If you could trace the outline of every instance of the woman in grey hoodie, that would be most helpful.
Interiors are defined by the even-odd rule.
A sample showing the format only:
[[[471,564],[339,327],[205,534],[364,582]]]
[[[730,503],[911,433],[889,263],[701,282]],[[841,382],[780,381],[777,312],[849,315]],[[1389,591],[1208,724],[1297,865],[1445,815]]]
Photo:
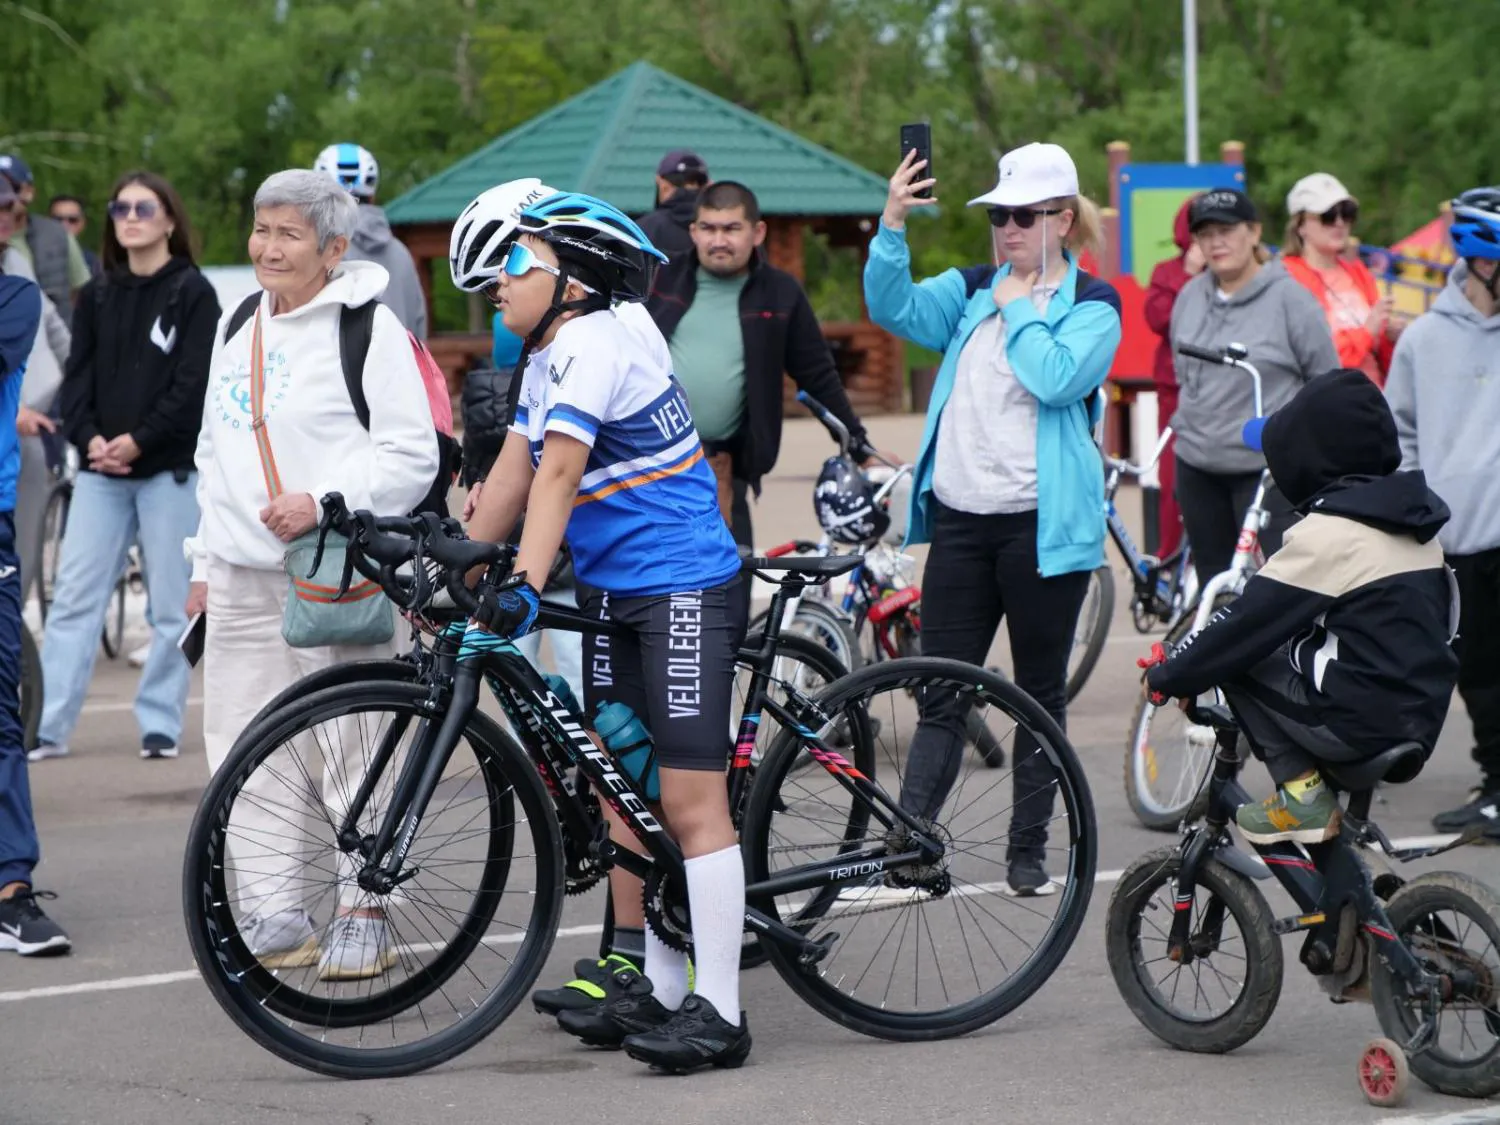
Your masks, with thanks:
[[[1243,344],[1263,378],[1263,410],[1268,415],[1291,399],[1307,379],[1340,366],[1328,324],[1317,301],[1276,262],[1267,261],[1256,210],[1247,196],[1237,190],[1221,189],[1205,193],[1193,202],[1188,226],[1206,258],[1207,268],[1183,288],[1173,310],[1170,335],[1180,396],[1171,424],[1176,436],[1177,496],[1201,584],[1229,567],[1241,525],[1265,465],[1263,455],[1243,445],[1241,427],[1254,413],[1252,383],[1243,371],[1186,357],[1174,349],[1185,344],[1216,351],[1232,343]],[[1281,535],[1294,516],[1289,506],[1273,486],[1265,501],[1273,517],[1260,538],[1267,557],[1280,547]]]

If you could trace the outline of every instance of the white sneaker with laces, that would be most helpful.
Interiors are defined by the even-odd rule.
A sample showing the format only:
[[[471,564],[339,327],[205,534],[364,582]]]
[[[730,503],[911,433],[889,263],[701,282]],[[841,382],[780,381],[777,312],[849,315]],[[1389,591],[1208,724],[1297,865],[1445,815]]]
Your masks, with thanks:
[[[384,917],[370,917],[359,915],[347,915],[336,918],[322,953],[319,972],[320,979],[333,981],[370,979],[384,974],[396,963],[397,957],[390,941],[387,922]]]
[[[38,762],[50,759],[68,757],[70,753],[68,746],[63,744],[40,743],[26,755],[29,762]]]
[[[319,961],[319,947],[314,925],[308,913],[298,907],[273,913],[262,918],[252,917],[240,930],[251,953],[265,968],[272,969],[309,967]]]

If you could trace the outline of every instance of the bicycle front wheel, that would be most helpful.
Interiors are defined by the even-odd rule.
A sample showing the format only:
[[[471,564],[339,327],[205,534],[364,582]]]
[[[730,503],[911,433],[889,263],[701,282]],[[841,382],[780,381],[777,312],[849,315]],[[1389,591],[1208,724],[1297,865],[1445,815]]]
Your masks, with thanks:
[[[193,954],[215,1000],[252,1040],[289,1062],[321,1073],[350,1078],[399,1076],[436,1066],[475,1045],[510,1014],[535,982],[552,944],[563,900],[562,841],[549,799],[532,762],[494,722],[478,712],[469,717],[432,800],[415,830],[400,881],[386,894],[365,889],[358,875],[381,858],[369,854],[405,766],[420,767],[431,746],[423,734],[443,718],[419,685],[377,683],[339,687],[308,697],[266,720],[259,737],[239,743],[209,783],[191,828],[183,874],[184,911]],[[347,839],[339,831],[360,790],[370,793]]]
[[[19,686],[20,712],[23,728],[23,747],[28,751],[35,748],[44,701],[43,676],[40,656],[34,637],[23,621],[21,628],[21,670]]]
[[[803,965],[797,950],[765,941],[769,959],[793,990],[820,1012],[857,1032],[895,1040],[926,1040],[960,1035],[996,1021],[1026,1000],[1056,969],[1078,933],[1092,892],[1097,849],[1093,806],[1083,770],[1060,728],[1030,697],[993,672],[955,661],[911,657],[869,666],[834,684],[816,699],[824,721],[809,716],[806,724],[830,750],[840,729],[860,729],[874,743],[874,766],[822,757],[820,770],[793,769],[812,750],[798,730],[783,731],[757,774],[742,836],[752,883],[796,877],[800,869],[818,867],[814,889],[751,897],[751,903],[827,947],[817,966]],[[888,858],[912,850],[885,801],[865,795],[877,769],[882,793],[910,808],[944,849],[933,861],[890,867]],[[969,749],[974,717],[1000,741],[1011,741],[1010,771],[988,770]],[[1040,884],[1022,876],[1028,869],[1041,875]]]
[[[1075,629],[1073,643],[1069,658],[1067,689],[1067,700],[1072,701],[1080,693],[1099,660],[1111,626],[1115,603],[1115,579],[1111,568],[1107,563],[1091,572],[1086,594]]]
[[[122,576],[116,583],[101,635],[101,645],[107,658],[116,659],[122,651],[123,645],[126,614],[126,601],[127,579]]]

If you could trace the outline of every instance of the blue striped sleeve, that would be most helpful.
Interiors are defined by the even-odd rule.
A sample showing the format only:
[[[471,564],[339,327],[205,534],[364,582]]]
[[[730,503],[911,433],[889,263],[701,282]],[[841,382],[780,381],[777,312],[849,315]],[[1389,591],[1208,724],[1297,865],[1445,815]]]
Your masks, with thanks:
[[[592,446],[601,424],[600,420],[593,415],[568,403],[556,403],[550,408],[543,431],[556,431],[566,433]]]

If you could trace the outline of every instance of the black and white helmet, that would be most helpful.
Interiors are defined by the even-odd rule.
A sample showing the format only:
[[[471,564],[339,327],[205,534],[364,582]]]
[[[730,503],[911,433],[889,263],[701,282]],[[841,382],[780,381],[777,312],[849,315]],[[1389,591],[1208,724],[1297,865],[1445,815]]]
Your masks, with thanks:
[[[478,292],[497,279],[500,263],[509,244],[518,233],[521,214],[528,206],[557,193],[535,177],[513,180],[488,190],[469,203],[455,223],[450,236],[450,273],[455,287],[470,292]]]
[[[879,539],[890,526],[890,514],[874,500],[875,488],[854,463],[845,456],[833,456],[824,461],[814,492],[814,509],[820,525],[832,541],[856,546],[869,544]]]

